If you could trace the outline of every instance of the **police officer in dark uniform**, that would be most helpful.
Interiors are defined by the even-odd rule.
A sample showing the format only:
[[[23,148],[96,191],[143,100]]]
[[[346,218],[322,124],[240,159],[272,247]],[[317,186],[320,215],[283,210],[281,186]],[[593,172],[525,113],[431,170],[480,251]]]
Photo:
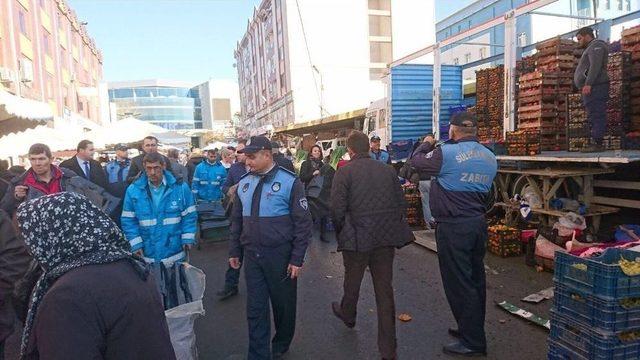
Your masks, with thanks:
[[[436,148],[430,143],[423,143],[414,153],[410,163],[422,174],[432,176],[430,199],[431,210],[437,224],[436,235],[439,263],[444,290],[458,326],[458,329],[449,329],[450,335],[459,339],[457,342],[444,346],[443,351],[450,354],[473,356],[486,355],[486,340],[484,328],[486,300],[486,289],[484,264],[485,246],[488,236],[485,215],[485,199],[488,195],[497,171],[497,163],[494,154],[477,141],[477,123],[472,114],[460,113],[452,116],[449,129],[450,140]]]
[[[381,149],[381,139],[378,135],[373,135],[370,140],[370,152],[369,154],[372,159],[379,161],[385,164],[391,164],[391,159],[390,154],[386,151]]]
[[[252,137],[243,150],[250,172],[244,175],[238,184],[236,200],[233,207],[229,264],[235,269],[239,269],[241,249],[244,249],[245,272],[247,291],[247,316],[249,331],[249,344],[248,359],[277,359],[287,352],[294,336],[296,315],[297,279],[302,268],[307,246],[312,234],[312,221],[302,183],[293,173],[279,166],[274,162],[271,143],[265,136]],[[270,302],[274,312],[275,336],[270,340]]]

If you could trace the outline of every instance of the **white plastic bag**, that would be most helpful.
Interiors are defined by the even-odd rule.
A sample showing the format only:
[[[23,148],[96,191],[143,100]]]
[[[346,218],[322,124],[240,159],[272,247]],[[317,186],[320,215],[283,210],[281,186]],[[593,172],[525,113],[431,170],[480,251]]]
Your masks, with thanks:
[[[200,316],[204,316],[205,312],[202,301],[205,289],[206,279],[205,275],[203,271],[187,263],[183,263],[185,273],[193,301],[178,306],[165,311],[165,314],[170,334],[171,342],[178,360],[196,360],[198,357],[196,345],[196,338],[194,328],[195,319]]]

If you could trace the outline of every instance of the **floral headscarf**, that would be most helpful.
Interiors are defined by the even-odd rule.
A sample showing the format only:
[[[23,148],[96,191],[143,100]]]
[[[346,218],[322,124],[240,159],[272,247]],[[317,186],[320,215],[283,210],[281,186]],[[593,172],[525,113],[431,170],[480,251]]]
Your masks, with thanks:
[[[143,261],[131,254],[129,244],[116,224],[103,212],[82,195],[68,192],[63,192],[38,198],[20,205],[17,216],[21,231],[28,249],[44,271],[32,292],[30,306],[24,328],[21,347],[21,358],[24,357],[30,338],[35,317],[40,303],[46,293],[55,280],[71,270],[86,265],[111,263],[123,259],[129,259],[145,280],[149,272]]]

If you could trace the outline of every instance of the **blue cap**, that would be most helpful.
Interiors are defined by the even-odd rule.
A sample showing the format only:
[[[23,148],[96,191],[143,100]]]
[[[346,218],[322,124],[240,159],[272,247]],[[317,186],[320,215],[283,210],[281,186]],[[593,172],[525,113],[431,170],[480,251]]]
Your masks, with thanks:
[[[237,152],[240,153],[252,154],[262,150],[272,150],[272,145],[270,140],[264,136],[253,136],[248,140],[244,149]]]

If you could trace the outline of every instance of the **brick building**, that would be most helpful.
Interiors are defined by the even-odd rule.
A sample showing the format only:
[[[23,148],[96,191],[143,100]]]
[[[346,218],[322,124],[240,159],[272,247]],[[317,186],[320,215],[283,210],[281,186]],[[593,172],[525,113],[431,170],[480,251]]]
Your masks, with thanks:
[[[74,125],[87,119],[100,124],[100,103],[97,89],[102,77],[102,56],[93,39],[89,37],[85,25],[77,17],[65,0],[1,0],[0,5],[0,79],[1,88],[18,97],[31,99],[48,104],[56,120]]]

